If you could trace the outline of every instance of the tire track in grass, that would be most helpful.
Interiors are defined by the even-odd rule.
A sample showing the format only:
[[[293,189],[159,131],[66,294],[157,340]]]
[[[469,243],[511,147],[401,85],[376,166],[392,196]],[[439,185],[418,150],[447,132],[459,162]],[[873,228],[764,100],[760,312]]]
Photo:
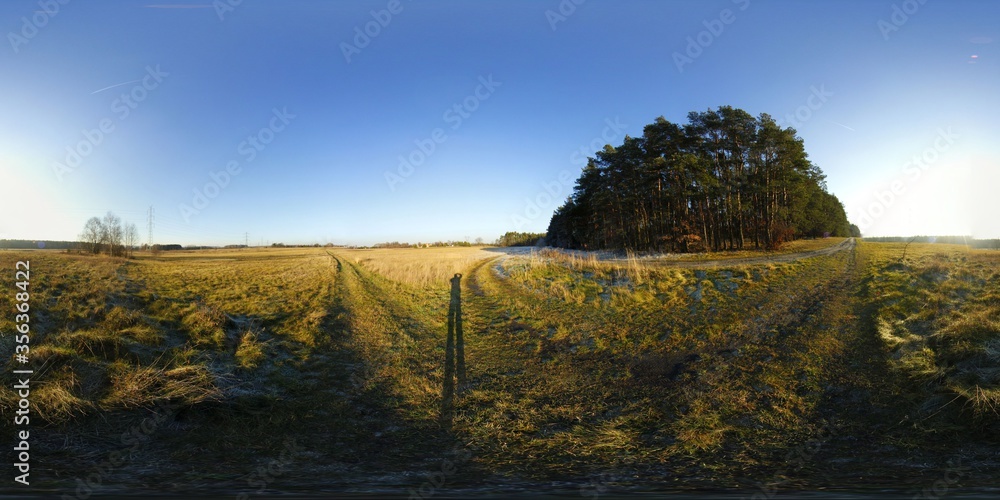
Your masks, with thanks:
[[[327,304],[317,320],[314,342],[300,350],[299,354],[268,377],[268,384],[275,392],[245,402],[245,411],[231,416],[225,431],[241,434],[239,440],[250,440],[253,444],[228,453],[227,460],[236,463],[229,469],[242,475],[229,487],[224,481],[212,487],[228,493],[252,488],[248,494],[252,497],[262,483],[270,490],[290,491],[326,488],[336,485],[371,484],[371,479],[380,468],[376,458],[382,453],[371,440],[372,428],[366,417],[379,411],[375,403],[352,394],[351,373],[360,363],[358,354],[350,343],[344,323],[344,312],[338,292],[341,287],[341,274],[331,266],[328,280],[308,295],[308,303],[318,302]],[[298,451],[290,455],[286,450],[293,445]],[[275,473],[275,464],[282,466]]]
[[[468,378],[468,390],[456,402],[456,430],[479,447],[480,465],[494,474],[501,474],[506,482],[531,475],[533,469],[542,469],[542,464],[532,458],[524,432],[526,423],[521,404],[542,381],[538,374],[543,370],[534,354],[535,333],[522,321],[526,312],[509,300],[502,300],[502,292],[498,292],[497,283],[488,278],[492,265],[498,259],[488,259],[471,266],[465,274],[463,300]]]
[[[585,430],[577,449],[566,449],[567,453],[589,453],[605,439],[600,433],[608,429],[630,433],[648,427],[646,436],[621,442],[638,455],[650,456],[644,461],[604,452],[605,466],[626,466],[626,477],[641,469],[650,475],[683,476],[734,480],[747,462],[759,461],[793,446],[825,424],[817,406],[823,391],[819,385],[829,371],[837,369],[834,359],[844,348],[836,332],[852,326],[852,318],[837,316],[850,301],[849,291],[856,280],[855,253],[848,242],[844,247],[802,262],[800,267],[748,299],[757,303],[761,318],[747,318],[751,305],[728,304],[745,313],[722,317],[721,334],[690,345],[692,349],[702,345],[701,355],[682,365],[675,378],[663,373],[648,379],[632,380],[630,373],[637,348],[620,345],[603,354],[560,352],[555,358],[569,363],[546,364],[540,357],[515,350],[525,368],[516,387],[509,379],[506,389],[519,397],[544,397],[530,386],[543,386],[571,372],[584,384],[607,384],[615,393],[601,399],[590,387],[573,388],[574,394],[553,394],[563,406],[572,406],[575,397],[597,411],[583,415],[577,426]],[[612,335],[620,327],[649,328],[671,319],[670,313],[649,306],[634,311],[616,307],[591,309],[538,295],[493,274],[493,260],[477,264],[470,273],[469,288],[478,302],[520,322],[568,321],[574,327],[588,329],[595,335]],[[537,341],[545,333],[513,332],[494,321],[491,335],[499,339],[508,334],[507,343],[493,341],[494,359],[506,350]],[[692,455],[676,442],[679,437],[704,446],[707,451]],[[529,439],[518,443],[524,456],[544,445]],[[762,451],[745,457],[736,450],[761,446]],[[692,323],[691,327],[708,326],[709,321]],[[615,378],[599,374],[606,368]],[[571,465],[586,466],[586,458]],[[744,429],[732,435],[733,427]],[[672,349],[683,349],[683,342]],[[695,434],[681,435],[686,430]]]
[[[677,393],[681,410],[672,427],[685,449],[711,465],[704,471],[743,487],[754,487],[744,481],[748,477],[777,477],[783,488],[815,482],[827,455],[820,455],[823,445],[840,431],[836,429],[841,415],[824,411],[829,382],[841,370],[848,348],[845,333],[857,325],[852,314],[858,269],[855,252],[816,259],[790,277],[793,283],[801,283],[791,296],[773,293],[765,295],[766,315],[759,319],[746,319],[742,330],[734,328],[733,349],[728,356],[706,355],[691,365],[691,376],[682,377],[683,384]],[[788,456],[802,450],[805,442],[812,447],[804,459],[798,460],[791,467]],[[766,296],[778,299],[766,304]]]
[[[629,395],[618,391],[612,380],[622,374],[621,366],[615,366],[609,356],[587,351],[579,342],[562,340],[554,330],[561,328],[594,332],[602,328],[613,328],[602,311],[589,311],[580,305],[547,299],[520,288],[494,273],[495,258],[478,263],[469,270],[467,284],[470,300],[468,310],[476,311],[473,330],[477,331],[476,344],[467,350],[483,360],[469,361],[472,390],[464,403],[469,415],[468,430],[487,452],[484,456],[490,470],[503,472],[527,480],[558,479],[586,483],[590,471],[607,469],[633,450],[627,431],[619,432],[621,409],[627,407]]]
[[[329,287],[320,291],[328,294],[325,314],[319,325],[320,332],[313,347],[282,374],[287,407],[280,410],[282,424],[272,432],[287,435],[306,449],[305,453],[288,465],[280,481],[294,480],[293,489],[299,491],[350,488],[404,490],[415,482],[414,478],[423,468],[420,458],[440,456],[427,424],[414,416],[414,403],[398,382],[399,369],[392,357],[389,347],[379,341],[388,335],[373,318],[389,321],[383,305],[371,295],[357,269],[329,252]],[[277,457],[263,456],[249,459],[266,461]]]
[[[823,414],[836,415],[844,429],[830,441],[829,470],[824,473],[831,485],[847,477],[864,477],[869,484],[896,488],[909,483],[914,495],[925,484],[933,482],[938,471],[928,466],[966,453],[973,454],[986,450],[984,456],[996,456],[995,450],[980,447],[984,442],[972,442],[957,429],[929,432],[924,431],[919,420],[911,417],[914,406],[913,383],[906,375],[891,369],[892,354],[878,333],[877,314],[880,299],[873,288],[874,263],[870,247],[863,245],[858,251],[862,276],[852,291],[852,315],[858,319],[849,327],[840,330],[848,349],[837,359],[842,369],[831,376],[820,407]],[[859,446],[863,446],[865,453],[858,453]]]
[[[482,282],[481,272],[498,259],[494,258],[481,261],[469,268],[465,274],[464,284],[467,291],[463,296],[463,307],[464,321],[467,326],[465,335],[467,362],[469,373],[469,387],[473,389],[490,379],[506,373],[511,364],[524,364],[526,360],[523,347],[528,335],[517,335],[527,330],[520,330],[516,324],[517,315],[512,309],[499,303]]]
[[[733,478],[722,465],[742,459],[723,448],[690,458],[670,451],[670,443],[638,432],[655,433],[647,424],[671,435],[678,417],[669,412],[678,389],[669,382],[637,384],[624,379],[628,349],[616,356],[564,349],[546,353],[547,324],[562,323],[599,334],[636,318],[610,308],[594,309],[536,295],[493,273],[494,258],[473,264],[465,274],[463,295],[470,388],[457,402],[455,433],[478,447],[476,462],[466,466],[526,479],[544,476],[585,477],[589,470],[611,471],[628,477],[651,478],[670,470],[669,476],[698,478],[705,483]],[[335,294],[340,305],[346,347],[359,353],[362,365],[372,373],[364,379],[360,398],[373,402],[380,412],[373,420],[402,425],[403,433],[379,439],[379,446],[401,451],[397,468],[435,454],[428,437],[435,429],[436,404],[440,377],[421,369],[422,364],[440,362],[434,350],[441,343],[428,319],[413,312],[416,307],[380,278],[353,264],[336,259],[330,264],[341,268]],[[831,261],[805,265],[778,283],[802,283],[794,295],[762,290],[756,300],[772,305],[761,322],[732,323],[731,328],[745,328],[738,340],[743,345],[758,344],[734,360],[724,361],[711,357],[700,360],[692,367],[699,372],[713,363],[715,370],[699,382],[703,389],[689,395],[694,402],[731,387],[746,388],[771,382],[759,365],[770,361],[785,378],[796,379],[808,364],[811,340],[829,334],[834,318],[823,314],[828,304],[842,299],[853,268],[843,255]],[[763,414],[782,429],[792,425],[816,426],[817,413],[809,398],[790,413],[765,409]],[[808,380],[794,382],[784,392],[789,397],[811,398],[816,389]],[[429,380],[430,404],[406,391],[407,383]],[[759,434],[724,439],[723,445],[753,444]],[[808,280],[796,278],[813,271],[841,270]],[[797,442],[794,436],[774,445],[772,450]],[[766,406],[767,393],[759,390],[757,406]]]
[[[331,254],[338,278],[334,294],[339,313],[337,323],[344,332],[340,346],[357,354],[350,378],[352,397],[362,405],[361,413],[367,429],[371,431],[366,448],[381,456],[371,458],[383,465],[404,471],[425,469],[421,461],[441,457],[447,444],[438,420],[440,400],[440,366],[443,356],[438,359],[433,331],[405,304],[398,300],[378,282],[378,278],[345,259]]]

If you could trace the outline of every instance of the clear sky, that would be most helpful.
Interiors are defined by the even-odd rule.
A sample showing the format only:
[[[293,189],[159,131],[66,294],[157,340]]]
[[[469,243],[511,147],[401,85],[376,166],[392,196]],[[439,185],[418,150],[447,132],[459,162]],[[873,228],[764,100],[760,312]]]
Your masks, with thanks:
[[[371,244],[377,242],[495,238],[507,230],[544,231],[553,210],[565,199],[586,158],[605,143],[619,144],[659,116],[683,123],[688,112],[732,104],[753,114],[768,113],[798,130],[812,159],[828,176],[828,188],[844,202],[850,219],[870,235],[953,234],[999,237],[1000,221],[995,194],[1000,181],[1000,66],[1000,3],[993,0],[824,1],[482,0],[475,1],[161,0],[3,0],[0,9],[0,169],[0,238],[75,239],[88,218],[110,211],[137,225],[145,242],[148,208],[154,206],[156,243],[217,244],[252,242]]]

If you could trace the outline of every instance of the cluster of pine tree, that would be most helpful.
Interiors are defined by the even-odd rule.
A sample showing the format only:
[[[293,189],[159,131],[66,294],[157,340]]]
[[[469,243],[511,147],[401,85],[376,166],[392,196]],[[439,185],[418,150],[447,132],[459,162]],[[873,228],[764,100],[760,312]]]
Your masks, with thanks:
[[[607,146],[588,161],[569,200],[554,213],[547,232],[547,244],[564,248],[654,250],[680,252],[714,251],[749,248],[774,248],[786,241],[800,237],[849,236],[853,231],[840,200],[827,191],[824,173],[809,161],[802,142],[793,128],[781,128],[767,113],[755,118],[743,110],[725,106],[715,111],[691,112],[685,125],[674,124],[661,117],[645,127],[642,137],[626,137],[621,147]]]

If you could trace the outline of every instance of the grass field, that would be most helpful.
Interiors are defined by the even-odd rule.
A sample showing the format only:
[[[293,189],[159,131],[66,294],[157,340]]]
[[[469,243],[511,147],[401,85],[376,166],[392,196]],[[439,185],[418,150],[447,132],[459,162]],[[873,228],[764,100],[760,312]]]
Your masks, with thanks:
[[[585,495],[631,487],[667,489],[713,488],[772,489],[868,487],[922,488],[940,478],[951,459],[968,467],[961,484],[993,484],[997,479],[1000,366],[1000,252],[930,244],[904,244],[862,242],[834,253],[784,262],[742,263],[750,254],[702,268],[676,267],[643,257],[611,261],[547,252],[511,255],[475,248],[357,250],[336,248],[171,252],[124,261],[43,251],[0,252],[0,268],[14,270],[16,260],[31,259],[32,423],[39,454],[47,465],[35,478],[40,488],[70,488],[100,461],[126,449],[124,463],[100,471],[105,485],[165,484],[172,491],[308,491],[314,487],[417,490],[446,462],[445,483],[430,489],[552,484]],[[449,278],[461,272],[468,386],[457,396],[453,421],[441,420]],[[16,359],[6,361],[0,406],[5,422],[13,418]],[[14,313],[0,315],[1,352],[13,354]],[[0,311],[13,311],[15,292],[12,270],[0,296]],[[800,242],[784,253],[811,251],[842,243],[838,239]],[[137,440],[117,438],[150,426]],[[259,472],[278,462],[281,474]]]

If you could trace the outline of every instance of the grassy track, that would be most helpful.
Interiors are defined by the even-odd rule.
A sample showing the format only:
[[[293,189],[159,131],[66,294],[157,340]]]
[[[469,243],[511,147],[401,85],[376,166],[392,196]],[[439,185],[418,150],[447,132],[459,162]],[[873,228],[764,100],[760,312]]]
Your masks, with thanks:
[[[495,467],[525,465],[525,473],[555,477],[585,476],[618,464],[622,478],[646,473],[651,480],[668,470],[687,470],[691,476],[719,471],[698,471],[706,453],[724,454],[752,443],[778,447],[826,423],[819,418],[810,421],[821,394],[814,381],[826,367],[812,359],[842,347],[831,338],[837,318],[819,314],[834,301],[843,301],[855,270],[853,251],[836,260],[803,265],[781,278],[800,287],[782,286],[782,292],[750,290],[762,315],[748,321],[728,312],[725,294],[680,303],[675,295],[638,303],[626,301],[600,306],[540,295],[530,282],[519,288],[513,280],[499,279],[494,271],[495,261],[480,264],[470,272],[469,288],[473,298],[469,308],[491,319],[470,351],[481,351],[490,362],[486,383],[476,385],[468,403],[476,408],[477,420],[471,426],[479,440],[497,445]],[[729,460],[755,463],[761,459],[734,454]],[[770,407],[771,398],[780,400],[780,408]]]

